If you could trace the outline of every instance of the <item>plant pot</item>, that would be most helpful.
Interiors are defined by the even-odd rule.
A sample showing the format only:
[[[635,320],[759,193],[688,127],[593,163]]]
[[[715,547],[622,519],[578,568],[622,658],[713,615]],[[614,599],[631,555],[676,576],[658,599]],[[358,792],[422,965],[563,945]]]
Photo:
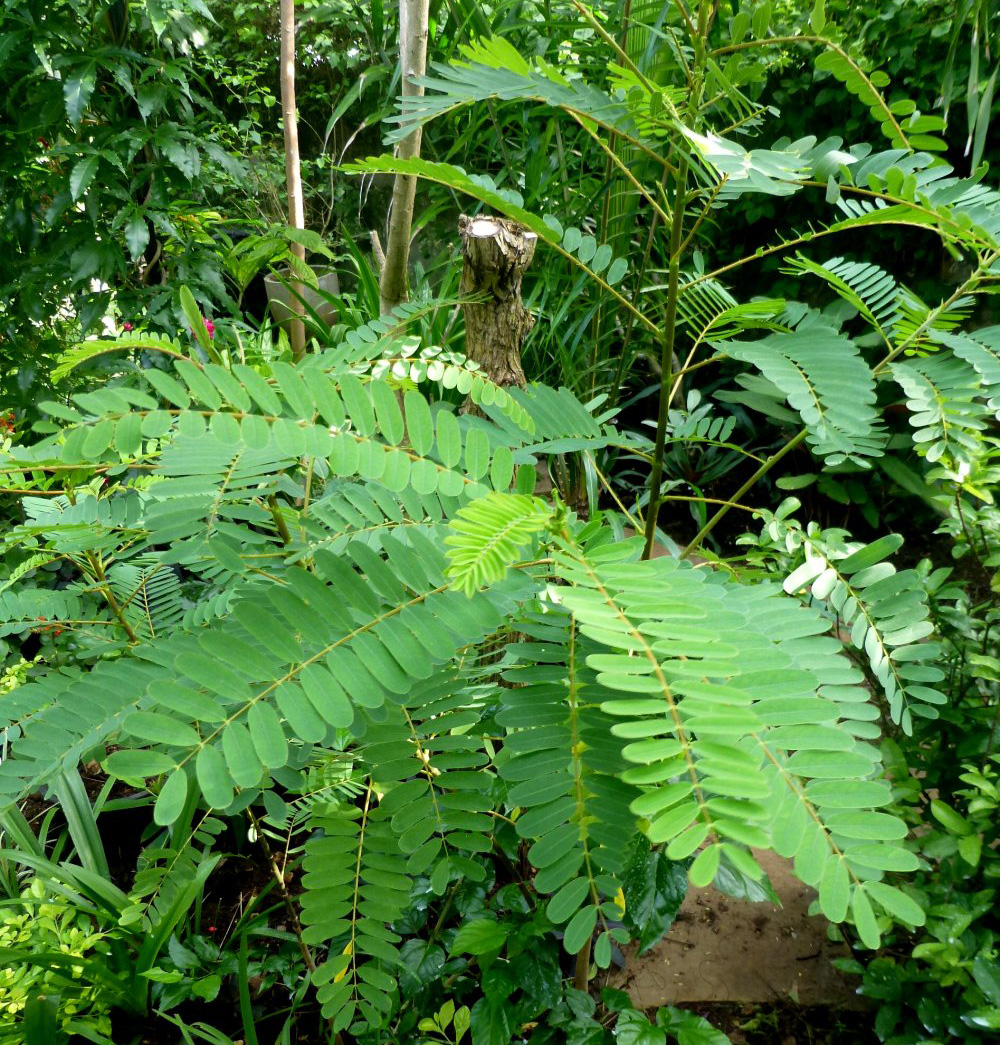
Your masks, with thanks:
[[[314,266],[313,270],[317,279],[317,289],[305,283],[301,284],[301,293],[307,307],[303,318],[308,321],[311,317],[308,309],[312,309],[325,323],[329,323],[337,316],[337,309],[324,295],[339,295],[340,291],[338,275],[334,269],[328,266]],[[273,274],[268,274],[264,279],[270,310],[275,321],[284,326],[290,322],[294,314],[289,306],[292,299],[289,287]],[[282,280],[289,281],[294,278],[287,268],[281,274]]]

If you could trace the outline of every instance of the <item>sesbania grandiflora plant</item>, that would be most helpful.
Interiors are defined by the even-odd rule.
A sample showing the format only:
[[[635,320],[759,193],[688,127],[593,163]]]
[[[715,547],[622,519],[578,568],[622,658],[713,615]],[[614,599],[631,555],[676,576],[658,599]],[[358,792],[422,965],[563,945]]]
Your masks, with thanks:
[[[101,388],[43,406],[53,420],[0,457],[7,489],[23,491],[23,520],[3,540],[22,560],[0,597],[1,635],[56,621],[64,634],[47,668],[0,700],[9,753],[0,768],[0,800],[10,807],[95,752],[109,773],[155,795],[153,850],[166,884],[186,845],[215,845],[196,825],[207,815],[267,817],[317,757],[340,752],[352,786],[309,808],[300,906],[303,946],[317,958],[313,977],[325,1015],[355,1036],[378,1035],[398,1010],[399,920],[419,875],[442,897],[455,882],[484,879],[500,824],[512,825],[534,871],[529,890],[568,950],[605,966],[627,935],[622,924],[622,866],[637,832],[689,867],[693,883],[710,883],[720,867],[755,880],[763,876],[752,849],[772,849],[790,859],[832,921],[852,920],[867,947],[878,946],[880,912],[917,926],[924,913],[884,875],[915,868],[903,821],[882,811],[891,799],[878,759],[877,703],[824,617],[772,583],[740,584],[720,572],[668,558],[641,562],[641,539],[617,541],[610,526],[534,496],[536,455],[557,440],[562,449],[588,449],[615,435],[566,391],[500,389],[468,363],[400,335],[412,306],[297,364],[274,363],[268,373],[226,360],[199,363],[170,340],[131,337],[86,343],[65,364],[137,348],[162,356],[165,366],[140,370],[125,362]],[[461,928],[452,947],[482,956],[505,947],[505,923],[480,918]],[[157,923],[159,885],[148,867],[129,919]],[[55,560],[75,578],[54,590],[39,567]],[[448,388],[470,397],[484,414],[458,411]]]

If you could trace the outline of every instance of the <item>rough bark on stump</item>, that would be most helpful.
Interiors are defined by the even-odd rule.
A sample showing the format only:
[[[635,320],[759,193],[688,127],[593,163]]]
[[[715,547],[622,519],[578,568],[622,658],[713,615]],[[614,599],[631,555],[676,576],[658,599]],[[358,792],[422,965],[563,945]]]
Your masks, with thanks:
[[[533,315],[524,308],[521,298],[522,274],[532,259],[538,236],[510,219],[483,216],[472,218],[462,215],[458,221],[464,265],[460,288],[462,295],[486,295],[485,300],[463,304],[466,328],[466,355],[480,364],[485,375],[500,386],[524,386],[526,382],[521,362],[521,349],[526,336],[535,322]]]

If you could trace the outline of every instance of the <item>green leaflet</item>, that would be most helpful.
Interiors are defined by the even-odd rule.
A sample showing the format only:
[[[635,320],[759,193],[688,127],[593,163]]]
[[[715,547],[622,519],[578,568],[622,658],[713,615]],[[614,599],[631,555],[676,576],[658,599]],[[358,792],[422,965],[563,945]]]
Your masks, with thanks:
[[[925,924],[925,913],[918,903],[901,890],[882,882],[870,881],[864,885],[865,892],[890,914],[914,926],[919,926]]]
[[[578,878],[572,880],[564,885],[553,895],[546,907],[546,914],[553,923],[560,924],[567,920],[577,909],[589,892],[590,884],[586,878]]]
[[[981,381],[975,369],[960,358],[941,356],[894,363],[890,372],[905,394],[916,450],[931,463],[940,462],[956,470],[976,462],[984,452],[982,431],[986,428],[992,412],[981,397]]]
[[[110,774],[125,778],[142,778],[151,777],[170,772],[174,767],[174,761],[160,752],[153,750],[132,750],[120,749],[111,753],[105,761],[106,770]]]
[[[563,942],[568,951],[578,935],[587,936],[599,922],[606,927],[608,915],[594,901],[614,901],[620,887],[619,878],[635,827],[628,808],[638,792],[617,778],[624,766],[619,743],[610,736],[610,720],[598,704],[603,695],[585,661],[589,646],[579,633],[569,642],[571,623],[565,613],[555,611],[531,616],[524,625],[534,640],[517,645],[518,663],[504,674],[511,687],[502,689],[503,707],[496,719],[509,730],[506,743],[511,756],[499,770],[507,786],[508,801],[519,807],[515,827],[521,837],[532,841],[528,857],[539,870],[534,881],[538,890],[553,894],[546,911],[556,922],[569,922]],[[559,683],[568,669],[575,682],[568,691]],[[574,737],[583,742],[575,749]]]
[[[900,290],[893,277],[873,264],[862,262],[854,262],[838,257],[821,264],[799,254],[789,264],[789,271],[813,274],[825,281],[845,300],[858,310],[879,333],[887,345],[891,345],[895,326],[900,313]]]
[[[820,907],[826,917],[832,922],[841,922],[846,918],[851,894],[850,876],[843,860],[838,858],[827,861],[819,886],[819,897]]]
[[[508,927],[502,923],[487,919],[473,919],[463,923],[453,938],[451,949],[452,954],[470,953],[477,956],[499,951],[507,937]]]
[[[154,821],[159,825],[166,826],[175,822],[183,809],[188,794],[188,779],[187,774],[183,768],[179,767],[167,778],[156,799],[154,807]]]
[[[596,926],[598,910],[590,904],[581,908],[573,917],[567,925],[564,932],[564,945],[567,952],[573,954],[577,954],[590,939]]]
[[[225,809],[233,800],[233,790],[223,757],[215,747],[205,746],[200,749],[195,761],[196,778],[206,802],[211,808]]]
[[[159,713],[141,711],[134,713],[127,718],[123,724],[124,729],[131,735],[141,740],[185,747],[197,746],[200,739],[197,732],[190,726],[178,719]]]

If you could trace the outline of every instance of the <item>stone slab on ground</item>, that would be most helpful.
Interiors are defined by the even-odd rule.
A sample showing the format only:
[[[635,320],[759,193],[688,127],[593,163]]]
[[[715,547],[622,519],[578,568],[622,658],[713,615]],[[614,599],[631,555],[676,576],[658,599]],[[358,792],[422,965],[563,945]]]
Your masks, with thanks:
[[[660,1005],[716,1002],[739,1003],[770,1003],[784,1001],[841,1008],[865,1005],[855,992],[857,981],[837,971],[830,962],[835,958],[850,956],[847,947],[828,941],[824,918],[806,914],[816,891],[803,885],[792,875],[790,862],[770,853],[755,853],[782,902],[782,906],[733,899],[710,887],[690,890],[667,937],[645,955],[626,954],[626,968],[612,978],[610,985],[627,990],[637,1008],[652,1008]]]

